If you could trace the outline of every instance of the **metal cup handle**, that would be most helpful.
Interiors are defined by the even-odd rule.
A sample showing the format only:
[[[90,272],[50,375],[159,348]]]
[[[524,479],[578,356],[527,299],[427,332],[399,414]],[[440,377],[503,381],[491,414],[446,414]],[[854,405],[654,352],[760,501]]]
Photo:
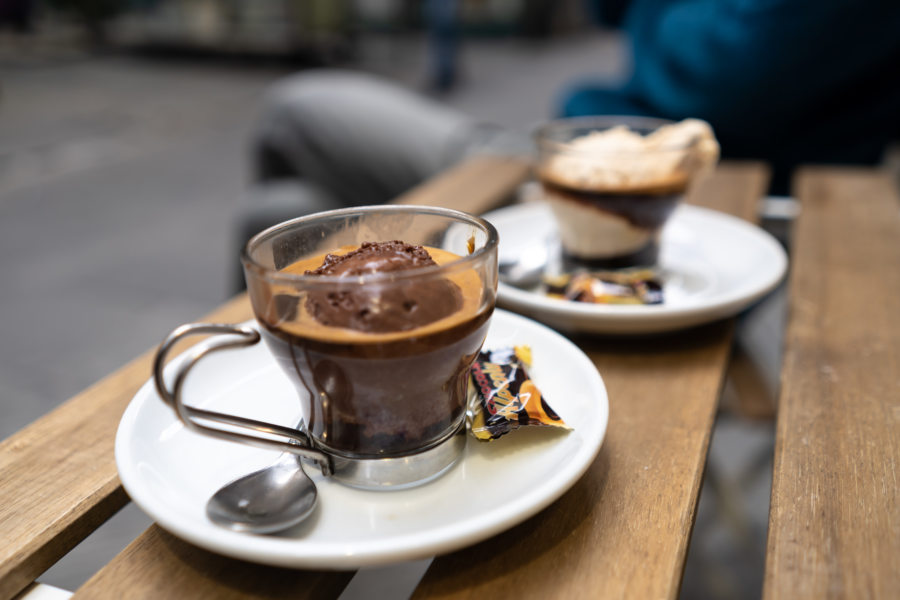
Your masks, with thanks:
[[[153,367],[154,382],[159,395],[174,411],[185,426],[195,431],[218,438],[247,444],[268,449],[276,449],[292,453],[317,462],[326,476],[333,474],[333,463],[331,457],[316,448],[305,431],[237,416],[192,407],[184,404],[182,397],[182,388],[188,373],[200,359],[213,352],[226,349],[252,346],[261,340],[259,332],[250,327],[225,324],[197,323],[183,325],[172,331],[157,349]],[[171,390],[166,386],[163,373],[166,359],[173,346],[183,338],[199,334],[223,334],[240,336],[236,339],[223,339],[192,348],[188,357],[178,366]],[[228,425],[228,429],[217,427],[213,423]]]

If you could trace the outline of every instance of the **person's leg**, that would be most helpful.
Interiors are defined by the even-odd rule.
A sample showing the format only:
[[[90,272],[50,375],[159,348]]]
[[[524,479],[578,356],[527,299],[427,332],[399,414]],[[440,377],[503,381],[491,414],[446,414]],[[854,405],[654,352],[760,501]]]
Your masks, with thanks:
[[[469,155],[480,153],[513,154],[523,145],[515,135],[499,127],[476,122],[463,114],[371,76],[343,71],[312,71],[288,78],[275,85],[265,98],[253,137],[254,182],[248,191],[233,230],[240,246],[255,233],[280,222],[315,212],[354,205],[385,203]],[[236,289],[242,288],[243,277],[238,273]]]
[[[262,180],[280,177],[295,177],[312,183],[332,194],[343,205],[376,204],[386,202],[451,165],[463,156],[472,138],[478,136],[479,126],[466,115],[369,75],[329,70],[308,72],[287,79],[276,85],[266,97],[254,138],[257,175]]]
[[[457,63],[459,31],[458,16],[459,7],[457,0],[426,0],[424,4],[424,14],[427,25],[431,63],[430,84],[435,90],[443,92],[450,90],[456,82],[457,74]]]

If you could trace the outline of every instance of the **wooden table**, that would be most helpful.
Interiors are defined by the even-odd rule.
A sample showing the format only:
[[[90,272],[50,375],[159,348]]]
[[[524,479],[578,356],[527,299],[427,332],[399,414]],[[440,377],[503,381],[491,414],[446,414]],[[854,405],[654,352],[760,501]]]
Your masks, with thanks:
[[[900,597],[900,505],[898,501],[900,404],[900,206],[893,183],[878,171],[819,169],[802,172],[795,188],[803,209],[793,245],[790,321],[778,419],[775,470],[765,582],[766,598]],[[610,399],[610,422],[601,453],[584,477],[556,503],[521,525],[474,546],[434,559],[413,598],[675,598],[678,594],[718,401],[732,348],[733,322],[727,320],[677,334],[640,340],[576,339],[604,376]],[[129,501],[116,475],[112,444],[121,413],[151,372],[149,351],[0,444],[0,599],[11,598]],[[333,598],[339,595],[354,573],[301,571],[259,566],[215,555],[178,540],[154,524],[73,595],[77,598]],[[400,198],[399,202],[451,206],[478,213],[507,202],[528,173],[527,166],[513,160],[492,158],[469,161]],[[754,220],[767,182],[767,170],[759,164],[724,164],[688,201]],[[246,296],[239,296],[203,319],[236,323],[251,317]]]

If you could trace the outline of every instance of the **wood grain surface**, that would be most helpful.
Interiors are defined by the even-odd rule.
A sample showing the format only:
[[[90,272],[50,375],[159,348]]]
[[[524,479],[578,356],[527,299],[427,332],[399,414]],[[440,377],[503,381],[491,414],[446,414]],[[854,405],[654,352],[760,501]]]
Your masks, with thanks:
[[[115,465],[113,448],[116,429],[127,404],[151,374],[152,352],[148,352],[68,401],[32,424],[0,443],[0,592],[0,599],[15,595],[129,501],[119,482]],[[208,321],[237,322],[250,318],[249,304],[243,297],[227,304],[203,318]]]
[[[806,169],[794,181],[802,211],[794,230],[790,310],[776,432],[776,443],[764,593],[767,600],[817,598],[900,598],[900,301],[900,205],[895,182],[885,174],[869,170]]]
[[[732,323],[728,321],[674,335],[632,340],[576,339],[603,375],[610,401],[609,428],[598,458],[586,474],[566,495],[542,513],[513,529],[473,547],[436,559],[414,595],[414,599],[435,598],[509,600],[527,598],[674,598],[678,595],[717,403],[731,347]],[[725,165],[691,195],[691,203],[725,210],[741,217],[756,219],[757,203],[767,184],[767,172],[761,165]]]
[[[688,197],[688,202],[693,205],[716,210],[736,216],[750,222],[758,223],[760,210],[760,201],[766,192],[770,176],[770,169],[762,162],[732,162],[726,161],[719,164],[714,173],[699,184]]]
[[[153,525],[75,593],[73,598],[181,598],[195,600],[278,599],[313,600],[338,597],[353,575],[355,571],[327,572],[305,571],[254,564],[221,556],[186,543],[166,532],[157,525]]]
[[[413,597],[498,600],[532,598],[675,598],[678,592],[718,396],[729,351],[732,327],[726,322],[649,342],[633,341],[582,342],[604,379],[610,399],[610,421],[601,452],[585,476],[557,502],[525,523],[480,544],[435,560]]]
[[[518,186],[524,181],[531,171],[531,164],[515,158],[486,156],[466,161],[439,176],[420,185],[395,200],[396,204],[414,204],[452,208],[478,215],[513,200]]]

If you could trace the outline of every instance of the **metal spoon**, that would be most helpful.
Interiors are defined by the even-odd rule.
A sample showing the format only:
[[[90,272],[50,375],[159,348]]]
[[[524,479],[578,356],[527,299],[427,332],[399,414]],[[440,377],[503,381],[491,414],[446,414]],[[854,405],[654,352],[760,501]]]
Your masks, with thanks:
[[[552,249],[552,239],[547,239],[541,243],[529,245],[514,258],[500,261],[498,265],[498,273],[501,280],[506,284],[525,289],[533,288],[540,284],[550,262]]]
[[[286,451],[275,464],[235,480],[223,487],[212,496],[205,507],[209,519],[219,525],[236,531],[265,534],[284,530],[302,521],[310,515],[317,503],[317,488],[301,467],[300,457]]]

